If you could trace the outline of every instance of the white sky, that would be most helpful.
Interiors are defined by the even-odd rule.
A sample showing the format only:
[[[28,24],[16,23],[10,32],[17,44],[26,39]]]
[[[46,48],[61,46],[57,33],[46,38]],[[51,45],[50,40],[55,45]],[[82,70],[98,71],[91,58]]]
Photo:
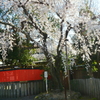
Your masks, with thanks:
[[[100,14],[100,0],[92,0],[92,5],[90,6],[94,9],[92,9],[94,13],[95,12],[96,14]]]

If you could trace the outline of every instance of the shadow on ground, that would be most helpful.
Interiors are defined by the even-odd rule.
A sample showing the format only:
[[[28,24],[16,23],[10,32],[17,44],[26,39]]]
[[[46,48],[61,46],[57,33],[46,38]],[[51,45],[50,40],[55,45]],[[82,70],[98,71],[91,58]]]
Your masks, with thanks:
[[[31,96],[22,97],[14,98],[0,98],[0,100],[33,100],[35,96],[35,95]]]

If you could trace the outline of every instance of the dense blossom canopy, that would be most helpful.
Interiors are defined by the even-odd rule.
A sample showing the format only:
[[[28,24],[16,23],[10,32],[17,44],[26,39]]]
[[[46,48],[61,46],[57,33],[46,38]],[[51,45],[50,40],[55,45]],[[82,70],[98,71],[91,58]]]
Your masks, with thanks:
[[[0,24],[1,22],[0,29],[0,41],[2,52],[3,57],[5,60],[7,48],[11,48],[13,44],[13,34],[17,32],[22,37],[25,39],[28,39],[36,44],[45,52],[46,48],[48,51],[48,56],[57,55],[58,51],[62,51],[62,49],[64,53],[65,39],[69,37],[67,36],[71,34],[71,29],[75,33],[74,40],[72,43],[75,43],[75,48],[77,52],[77,54],[82,53],[82,58],[88,61],[88,63],[91,59],[91,55],[99,50],[100,40],[100,32],[99,34],[100,29],[99,20],[99,16],[94,13],[92,8],[93,4],[89,1],[75,0],[29,0],[2,0],[0,3],[0,13],[1,11],[0,18]],[[68,49],[70,53],[76,53],[74,49],[72,51],[72,47],[69,42],[67,42]],[[96,44],[95,48],[93,50],[93,46]]]

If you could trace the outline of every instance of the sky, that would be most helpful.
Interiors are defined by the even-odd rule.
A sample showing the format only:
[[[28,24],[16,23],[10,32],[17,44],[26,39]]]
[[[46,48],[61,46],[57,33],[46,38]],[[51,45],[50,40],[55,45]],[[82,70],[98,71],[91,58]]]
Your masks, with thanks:
[[[92,0],[92,5],[91,5],[93,9],[92,8],[93,12],[95,12],[97,15],[100,14],[100,0]]]

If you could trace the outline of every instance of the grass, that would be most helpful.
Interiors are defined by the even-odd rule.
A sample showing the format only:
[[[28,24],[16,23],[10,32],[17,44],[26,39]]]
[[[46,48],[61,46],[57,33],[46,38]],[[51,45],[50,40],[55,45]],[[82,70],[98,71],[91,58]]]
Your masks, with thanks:
[[[99,100],[97,98],[93,98],[85,96],[81,97],[77,100]]]

